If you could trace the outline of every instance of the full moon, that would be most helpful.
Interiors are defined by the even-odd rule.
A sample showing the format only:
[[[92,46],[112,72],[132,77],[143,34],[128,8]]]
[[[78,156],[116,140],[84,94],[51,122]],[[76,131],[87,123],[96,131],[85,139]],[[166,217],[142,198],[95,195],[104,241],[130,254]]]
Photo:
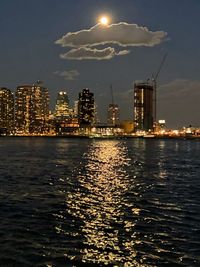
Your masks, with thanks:
[[[104,16],[105,17],[101,17],[100,19],[100,23],[103,25],[107,25],[108,23],[108,18]]]

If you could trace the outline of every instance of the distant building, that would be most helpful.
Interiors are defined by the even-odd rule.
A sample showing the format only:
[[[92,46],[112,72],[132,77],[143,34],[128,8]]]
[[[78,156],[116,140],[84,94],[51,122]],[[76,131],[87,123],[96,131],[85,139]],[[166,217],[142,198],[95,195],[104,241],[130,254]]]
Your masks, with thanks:
[[[116,104],[109,104],[108,108],[108,112],[107,123],[114,126],[119,125],[119,106]]]
[[[70,112],[69,111],[69,99],[67,94],[68,93],[64,91],[60,91],[57,96],[55,110],[55,118],[60,119],[67,117],[68,117]]]
[[[94,124],[96,125],[100,123],[99,117],[98,116],[98,112],[97,111],[98,107],[96,102],[94,102]]]
[[[3,131],[3,128],[5,132],[9,134],[13,132],[14,128],[14,96],[10,89],[4,88],[0,88],[0,127]]]
[[[153,113],[154,111],[153,107],[154,95],[154,86],[148,83],[135,83],[134,86],[134,118],[135,126],[136,130],[148,131],[153,129]]]
[[[88,88],[84,89],[83,89],[81,93],[79,93],[78,111],[79,122],[81,126],[89,126],[93,124],[94,122],[94,94],[90,92]]]
[[[77,100],[75,101],[74,102],[74,115],[77,116],[78,116],[78,111],[79,101]]]
[[[49,94],[48,89],[38,84],[34,85],[26,85],[17,87],[15,101],[15,117],[16,133],[21,134],[34,134],[45,133],[48,131],[49,115]]]
[[[57,135],[69,135],[73,134],[77,135],[79,132],[79,124],[78,117],[71,117],[61,120],[56,120],[55,123],[55,130]]]
[[[133,132],[134,130],[134,125],[133,121],[127,120],[123,120],[125,121],[122,121],[120,125],[121,129],[125,130],[124,131],[124,133],[129,134]]]

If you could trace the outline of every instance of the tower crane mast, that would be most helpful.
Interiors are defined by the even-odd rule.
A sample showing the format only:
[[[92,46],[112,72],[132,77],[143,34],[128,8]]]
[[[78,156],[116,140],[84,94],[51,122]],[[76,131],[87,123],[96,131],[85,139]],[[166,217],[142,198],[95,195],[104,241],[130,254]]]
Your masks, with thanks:
[[[166,60],[167,54],[168,53],[165,53],[162,59],[157,71],[155,75],[153,73],[152,78],[152,79],[154,90],[154,124],[156,124],[157,118],[157,81],[162,68]]]

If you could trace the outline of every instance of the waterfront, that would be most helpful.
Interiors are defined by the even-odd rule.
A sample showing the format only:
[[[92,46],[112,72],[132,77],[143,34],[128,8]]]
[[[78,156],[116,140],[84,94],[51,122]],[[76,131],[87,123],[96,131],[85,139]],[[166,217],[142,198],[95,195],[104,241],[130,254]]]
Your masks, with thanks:
[[[199,155],[200,145],[199,140],[146,140],[137,138],[126,140],[102,140],[30,137],[18,138],[6,137],[0,139],[0,178],[1,182],[0,195],[0,235],[1,239],[0,248],[0,266],[104,266],[159,266],[200,266],[200,210],[200,159]]]

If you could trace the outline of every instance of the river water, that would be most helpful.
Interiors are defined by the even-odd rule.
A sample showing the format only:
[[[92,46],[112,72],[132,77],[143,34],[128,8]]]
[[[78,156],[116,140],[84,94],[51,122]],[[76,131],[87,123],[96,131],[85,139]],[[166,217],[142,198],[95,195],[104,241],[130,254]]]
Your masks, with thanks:
[[[68,266],[135,266],[139,267],[166,266],[200,266],[200,142],[196,140],[157,140],[151,139],[108,140],[26,137],[1,137],[0,142],[0,266],[6,267],[41,266],[51,267]]]

